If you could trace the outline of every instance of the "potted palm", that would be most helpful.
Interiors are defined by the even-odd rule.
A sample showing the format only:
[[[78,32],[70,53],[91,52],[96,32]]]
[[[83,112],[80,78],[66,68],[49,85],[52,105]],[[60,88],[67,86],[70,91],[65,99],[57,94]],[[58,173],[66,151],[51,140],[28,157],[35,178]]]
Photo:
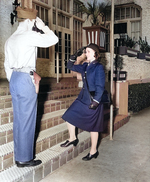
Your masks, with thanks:
[[[123,68],[124,64],[123,57],[117,54],[116,53],[116,57],[114,59],[114,79],[115,81],[119,81],[126,80],[127,74],[127,72],[125,71],[121,71]]]
[[[140,51],[142,52],[138,53],[137,58],[141,59],[145,59],[150,60],[150,55],[148,54],[150,51],[150,46],[149,46],[147,41],[145,36],[145,40],[142,40],[142,38],[140,36],[139,39],[138,43],[140,47]]]
[[[79,12],[81,12],[86,15],[86,19],[89,20],[90,20],[91,26],[85,27],[82,28],[86,31],[86,34],[87,44],[92,43],[98,44],[100,47],[100,49],[105,51],[105,41],[106,31],[109,29],[105,27],[105,22],[104,20],[104,24],[102,24],[102,17],[105,21],[105,17],[107,12],[110,11],[110,7],[108,3],[100,2],[96,1],[98,0],[93,0],[93,2],[88,2],[85,4],[84,2],[79,8]]]
[[[126,80],[127,74],[127,72],[126,71],[122,71],[123,68],[125,64],[124,65],[123,57],[117,54],[116,53],[116,57],[114,59],[114,63],[112,64],[114,64],[113,79],[115,81],[121,81]],[[109,71],[108,75],[109,77],[109,81],[111,76],[111,71]]]

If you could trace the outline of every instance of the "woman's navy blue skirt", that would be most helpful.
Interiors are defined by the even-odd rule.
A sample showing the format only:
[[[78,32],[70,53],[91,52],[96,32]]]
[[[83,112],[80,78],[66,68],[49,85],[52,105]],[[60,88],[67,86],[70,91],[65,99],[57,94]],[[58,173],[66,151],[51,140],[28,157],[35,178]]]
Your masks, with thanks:
[[[96,110],[89,109],[89,106],[83,103],[78,99],[77,98],[67,110],[62,117],[64,120],[77,127],[83,130],[91,132],[102,132],[104,129],[104,117],[103,104],[99,104],[99,105],[96,109]]]

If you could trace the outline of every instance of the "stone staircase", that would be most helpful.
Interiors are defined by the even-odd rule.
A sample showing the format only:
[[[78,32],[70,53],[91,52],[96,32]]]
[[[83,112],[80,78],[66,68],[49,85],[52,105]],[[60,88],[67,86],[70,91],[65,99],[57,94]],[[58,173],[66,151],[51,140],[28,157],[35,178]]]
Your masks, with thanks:
[[[66,124],[61,117],[66,110],[72,103],[76,98],[81,89],[78,86],[78,81],[74,78],[65,78],[61,79],[59,83],[56,83],[56,79],[52,78],[46,79],[41,79],[40,90],[38,97],[37,127],[36,128],[36,148],[35,150],[36,154],[36,158],[42,160],[42,164],[38,166],[34,167],[24,168],[17,168],[15,164],[13,152],[13,111],[11,97],[8,84],[0,84],[0,182],[39,182],[43,178],[71,160],[77,156],[85,150],[90,147],[90,136],[89,132],[82,131],[81,129],[78,129],[78,133],[79,143],[76,147],[72,146],[65,148],[61,148],[60,144],[68,138],[68,132]],[[109,121],[109,110],[107,107],[105,110],[105,121]],[[108,135],[108,131],[101,136],[104,137]],[[121,124],[115,126],[117,130]]]

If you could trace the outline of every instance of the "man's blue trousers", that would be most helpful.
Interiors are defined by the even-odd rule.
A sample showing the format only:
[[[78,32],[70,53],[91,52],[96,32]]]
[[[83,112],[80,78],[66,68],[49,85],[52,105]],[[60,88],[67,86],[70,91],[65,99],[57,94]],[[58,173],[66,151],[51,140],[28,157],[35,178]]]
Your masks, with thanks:
[[[20,72],[13,71],[10,82],[10,92],[12,97],[13,109],[13,129],[14,147],[15,161],[25,162],[33,159],[34,144],[35,128],[36,124],[37,104],[37,95],[35,91],[35,87],[32,81],[31,77],[28,73]]]

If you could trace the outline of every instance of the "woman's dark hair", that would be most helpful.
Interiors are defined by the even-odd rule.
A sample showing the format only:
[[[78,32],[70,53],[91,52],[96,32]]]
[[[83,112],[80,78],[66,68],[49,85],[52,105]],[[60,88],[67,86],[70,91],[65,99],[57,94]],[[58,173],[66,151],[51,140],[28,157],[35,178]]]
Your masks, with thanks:
[[[97,51],[95,51],[95,55],[94,56],[99,63],[101,60],[100,52],[97,53]]]
[[[87,44],[87,48],[90,48],[94,50],[95,52],[94,58],[95,57],[99,62],[100,60],[100,55],[99,46],[97,44],[91,43],[88,45]]]

